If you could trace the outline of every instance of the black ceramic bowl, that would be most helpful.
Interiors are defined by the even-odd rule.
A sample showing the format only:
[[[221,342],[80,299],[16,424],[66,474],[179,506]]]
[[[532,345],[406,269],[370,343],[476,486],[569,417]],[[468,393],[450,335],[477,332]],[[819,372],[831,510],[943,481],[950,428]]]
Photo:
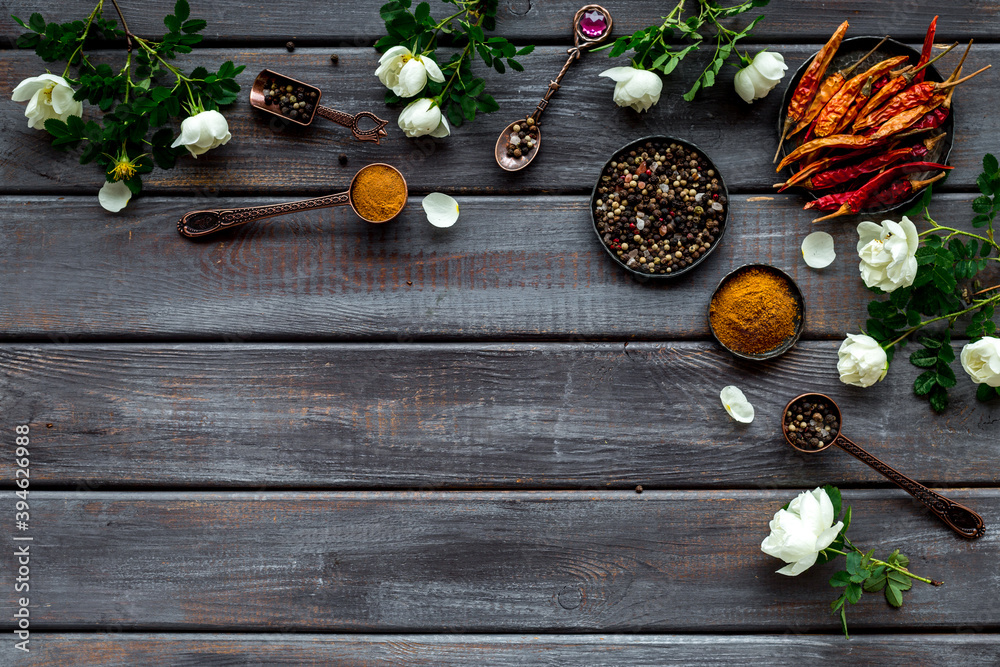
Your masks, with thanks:
[[[725,235],[730,214],[730,200],[725,181],[720,170],[707,154],[693,143],[673,137],[662,135],[654,135],[635,140],[615,151],[603,166],[593,189],[590,206],[593,228],[598,242],[614,263],[640,280],[670,280],[687,274],[702,264],[708,256],[712,254],[721,243]],[[599,194],[600,180],[616,157],[625,152],[631,151],[644,144],[653,141],[681,144],[687,149],[695,151],[704,157],[709,166],[715,173],[721,187],[720,193],[725,199],[723,216],[716,239],[709,248],[687,267],[670,273],[654,274],[635,270],[629,267],[605,244],[597,225],[598,221],[594,211]]]
[[[792,348],[798,342],[804,329],[805,321],[805,303],[801,292],[794,280],[785,272],[771,265],[759,263],[751,263],[739,267],[724,277],[713,292],[708,307],[708,317],[709,325],[713,338],[725,349],[738,358],[754,361],[768,360],[780,356]],[[754,268],[763,269],[779,276],[785,280],[795,301],[799,315],[793,335],[787,338],[777,347],[766,352],[756,354],[737,351],[727,346],[719,339],[712,323],[711,312],[711,305],[720,289],[729,281],[744,272]]]
[[[843,40],[827,71],[827,76],[850,66],[876,46],[884,38],[872,36],[860,36]],[[948,117],[941,127],[927,134],[911,138],[916,141],[923,136],[935,136],[942,133],[948,133],[922,161],[927,161],[947,164],[954,141],[954,126],[955,108],[953,103]],[[902,55],[910,56],[909,64],[915,64],[920,58],[920,51],[898,41],[888,39],[852,73],[856,74],[885,59]],[[787,85],[780,108],[777,129],[779,140],[783,129],[789,102],[804,72],[814,58],[814,53],[798,69]],[[878,215],[910,206],[922,195],[922,191],[890,208],[864,210],[865,215]],[[785,157],[801,144],[801,138],[805,133],[801,132],[784,143],[781,153]],[[933,63],[926,68],[926,80],[940,82],[944,80]],[[818,193],[805,191],[812,200],[836,190],[825,190]],[[916,179],[930,178],[934,171],[911,175]]]

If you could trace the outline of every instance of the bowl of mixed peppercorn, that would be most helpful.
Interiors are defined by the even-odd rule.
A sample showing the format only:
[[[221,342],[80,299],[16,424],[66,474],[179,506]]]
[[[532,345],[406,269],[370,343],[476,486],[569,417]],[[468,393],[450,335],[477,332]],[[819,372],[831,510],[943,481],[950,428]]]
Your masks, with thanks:
[[[720,173],[711,160],[691,142],[664,136],[652,136],[636,140],[617,151],[605,165],[592,193],[591,208],[595,233],[610,257],[629,273],[644,279],[671,279],[687,273],[702,263],[720,243],[726,230],[729,210],[727,189]]]

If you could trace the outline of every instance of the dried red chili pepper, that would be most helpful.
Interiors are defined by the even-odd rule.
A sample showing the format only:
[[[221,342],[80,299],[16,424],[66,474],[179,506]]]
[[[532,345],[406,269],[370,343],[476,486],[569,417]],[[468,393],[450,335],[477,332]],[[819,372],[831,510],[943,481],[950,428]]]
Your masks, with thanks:
[[[780,144],[786,137],[790,129],[803,118],[808,106],[815,96],[821,80],[825,74],[849,26],[846,20],[836,30],[828,41],[815,56],[798,83],[787,110],[778,150],[780,151]]]
[[[945,176],[947,172],[943,171],[937,175],[927,180],[917,180],[910,178],[899,180],[891,184],[889,188],[873,196],[864,203],[864,208],[888,208],[901,203],[916,193]]]
[[[798,184],[802,188],[819,190],[830,188],[850,181],[856,178],[882,169],[905,160],[914,160],[926,157],[929,152],[921,143],[916,145],[900,148],[876,155],[857,164],[826,170]]]
[[[992,66],[987,66],[963,78],[942,83],[927,81],[914,85],[897,95],[881,110],[869,117],[866,126],[874,126],[885,122],[890,118],[902,112],[927,102],[937,93],[945,89],[952,88],[976,76]],[[858,129],[857,123],[854,129]]]
[[[921,119],[924,115],[942,105],[946,99],[946,95],[935,95],[925,103],[897,114],[881,125],[869,138],[876,140],[888,138],[907,129]]]
[[[783,191],[788,188],[799,184],[813,175],[842,163],[861,157],[869,153],[871,149],[862,149],[847,154],[829,157],[814,161],[805,166],[784,182],[776,184],[772,187],[779,188],[779,192]]]
[[[778,166],[777,172],[793,163],[800,161],[823,149],[859,149],[870,148],[884,142],[880,140],[874,140],[870,137],[859,135],[850,135],[842,134],[814,139],[799,146],[785,157]]]
[[[936,34],[936,27],[938,16],[935,16],[930,23],[923,44],[920,59],[918,62],[918,67],[929,62],[931,52]],[[925,70],[921,70],[916,75],[914,79],[915,84],[923,81],[925,74]]]
[[[846,82],[843,86],[830,100],[817,117],[815,131],[816,137],[823,137],[835,134],[845,114],[849,112],[851,105],[869,80],[878,78],[906,60],[908,56],[898,56],[881,61],[861,74],[856,75]]]
[[[805,208],[818,208],[822,210],[829,210],[829,206],[839,205],[831,214],[813,220],[816,222],[844,215],[855,214],[861,211],[865,203],[884,190],[888,184],[903,175],[938,170],[949,170],[953,168],[946,165],[930,162],[915,162],[893,167],[877,175],[864,185],[849,193],[839,193],[820,198],[807,204]]]
[[[791,137],[807,127],[809,127],[834,95],[842,88],[848,76],[880,47],[889,37],[885,37],[870,51],[859,59],[851,66],[837,72],[823,80],[818,91],[798,125],[785,136]]]
[[[927,114],[915,123],[905,132],[897,135],[897,138],[903,138],[941,127],[944,123],[950,113],[950,106],[943,105]]]
[[[916,68],[905,68],[895,73],[885,86],[878,90],[876,94],[872,96],[858,115],[859,121],[855,123],[854,130],[870,127],[873,123],[866,122],[872,114],[876,112],[885,102],[905,89],[918,74],[931,64],[951,51],[957,45],[953,44],[933,59]]]

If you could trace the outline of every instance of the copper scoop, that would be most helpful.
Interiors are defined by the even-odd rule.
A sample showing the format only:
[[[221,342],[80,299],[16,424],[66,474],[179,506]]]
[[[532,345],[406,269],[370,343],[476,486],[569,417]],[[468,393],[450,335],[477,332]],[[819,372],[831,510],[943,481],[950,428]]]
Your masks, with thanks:
[[[359,211],[353,196],[360,177],[374,169],[381,170],[386,169],[391,170],[390,176],[399,179],[397,186],[401,182],[403,191],[407,192],[406,180],[399,171],[390,165],[379,163],[375,163],[366,166],[356,173],[348,190],[337,194],[287,203],[231,209],[221,209],[192,211],[181,217],[177,225],[178,231],[182,236],[193,239],[202,237],[239,226],[250,222],[297,212],[346,205],[350,205],[357,216],[370,223],[377,224],[386,222],[397,216],[402,210],[406,202],[405,195],[399,205],[392,210],[376,211],[371,212]]]
[[[863,449],[841,433],[842,422],[840,409],[830,397],[817,393],[807,393],[799,396],[790,401],[782,413],[782,431],[787,443],[800,452],[817,453],[835,445],[873,468],[919,501],[954,531],[965,538],[974,539],[984,536],[986,528],[982,517],[974,511],[939,494],[898,471]],[[815,446],[805,443],[789,429],[789,413],[804,405],[811,405],[809,412],[822,412],[819,406],[825,403],[826,410],[834,416],[834,420],[823,425],[828,433],[822,441],[817,439]]]
[[[568,50],[569,57],[555,79],[551,81],[545,94],[532,114],[524,119],[514,121],[501,131],[495,146],[495,158],[498,165],[506,171],[518,171],[528,166],[539,153],[541,142],[540,118],[552,95],[560,88],[560,82],[572,64],[579,59],[583,51],[604,42],[611,35],[613,20],[609,11],[598,5],[586,5],[578,10],[573,18],[574,32],[574,46]],[[513,130],[517,126],[525,131],[523,141],[518,131]],[[516,136],[515,147],[508,151],[508,147]]]
[[[265,68],[257,77],[250,91],[250,103],[254,108],[280,117],[292,123],[307,127],[317,115],[328,119],[351,130],[355,137],[361,141],[373,141],[379,145],[381,137],[388,135],[385,128],[388,123],[367,110],[352,115],[321,105],[322,91],[318,88]],[[296,99],[291,105],[302,103],[302,107],[283,113],[280,98],[276,99],[271,94],[271,84],[276,84],[281,95]],[[359,125],[359,119],[367,119],[374,123],[373,127],[362,131]]]

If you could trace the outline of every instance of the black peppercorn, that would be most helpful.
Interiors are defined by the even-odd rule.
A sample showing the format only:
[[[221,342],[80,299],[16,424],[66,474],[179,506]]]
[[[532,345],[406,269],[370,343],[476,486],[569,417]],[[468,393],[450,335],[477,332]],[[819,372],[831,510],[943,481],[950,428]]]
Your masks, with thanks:
[[[285,46],[288,52],[293,52],[295,49],[295,45],[293,41],[288,41]]]

